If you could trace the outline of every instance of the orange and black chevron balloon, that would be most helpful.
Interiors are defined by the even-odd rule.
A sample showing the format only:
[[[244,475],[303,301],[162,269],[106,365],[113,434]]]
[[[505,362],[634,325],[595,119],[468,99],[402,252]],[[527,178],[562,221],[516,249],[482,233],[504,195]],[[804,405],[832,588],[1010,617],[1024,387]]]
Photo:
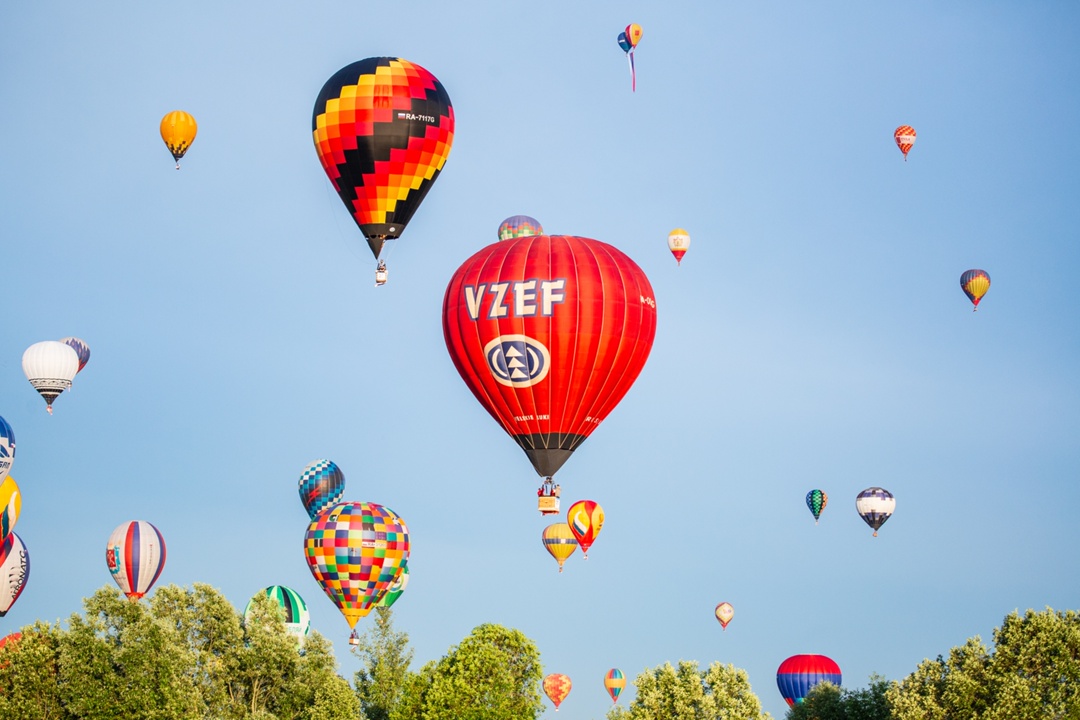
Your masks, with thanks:
[[[442,170],[452,145],[455,121],[449,97],[441,83],[426,69],[400,58],[379,57],[357,61],[338,71],[326,82],[318,96],[313,113],[314,144],[325,171],[378,259],[385,240],[398,238]]]

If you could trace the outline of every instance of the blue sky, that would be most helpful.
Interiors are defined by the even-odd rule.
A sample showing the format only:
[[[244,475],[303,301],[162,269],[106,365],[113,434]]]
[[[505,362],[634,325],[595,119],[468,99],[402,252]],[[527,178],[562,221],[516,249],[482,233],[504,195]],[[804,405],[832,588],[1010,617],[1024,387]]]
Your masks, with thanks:
[[[413,540],[410,587],[394,609],[421,662],[437,658],[483,621],[518,627],[538,643],[547,672],[565,672],[575,683],[558,716],[571,720],[600,719],[609,705],[602,674],[617,666],[629,677],[669,660],[726,661],[746,669],[767,711],[784,715],[774,671],[792,653],[826,653],[840,664],[847,687],[863,686],[873,671],[895,680],[976,633],[987,639],[1009,610],[1076,607],[1080,578],[1075,571],[1080,355],[1075,278],[1080,116],[1078,9],[1066,3],[907,3],[901,8],[850,3],[548,2],[406,3],[190,3],[182,9],[126,2],[89,6],[49,2],[0,9],[0,231],[8,312],[0,343],[0,413],[14,428],[19,446],[13,472],[25,495],[18,531],[33,557],[30,584],[0,628],[69,617],[84,596],[111,582],[102,556],[110,530],[130,518],[153,521],[169,544],[162,583],[212,583],[241,608],[262,586],[288,584],[307,598],[316,628],[334,641],[346,677],[359,667],[346,650],[347,625],[311,578],[301,553],[306,520],[295,479],[311,459],[332,458],[346,474],[346,499],[385,503],[408,521]],[[652,356],[632,391],[558,474],[566,500],[590,498],[602,503],[608,520],[586,563],[576,554],[561,575],[541,546],[535,475],[524,455],[472,398],[447,356],[440,329],[442,295],[453,272],[512,214],[532,214],[549,232],[589,236],[618,246],[642,267],[655,287],[659,324]],[[376,55],[402,56],[431,70],[449,91],[458,125],[447,166],[390,257],[390,284],[373,288],[373,258],[321,170],[309,135],[312,104],[325,79],[348,62]],[[33,342],[74,335],[90,343],[92,359],[50,418],[20,369],[21,352]],[[193,113],[200,132],[179,173],[157,134],[160,117],[176,108]],[[856,493],[873,484],[893,491],[898,510],[875,539],[853,510]],[[615,37],[628,22],[642,24],[636,94]],[[976,314],[959,288],[961,272],[982,267],[994,283]],[[668,254],[665,237],[677,225],[694,238],[681,268]],[[831,498],[817,528],[802,500],[816,486]],[[900,123],[919,131],[907,164],[891,139]],[[717,601],[732,602],[736,617],[724,633],[711,615]]]

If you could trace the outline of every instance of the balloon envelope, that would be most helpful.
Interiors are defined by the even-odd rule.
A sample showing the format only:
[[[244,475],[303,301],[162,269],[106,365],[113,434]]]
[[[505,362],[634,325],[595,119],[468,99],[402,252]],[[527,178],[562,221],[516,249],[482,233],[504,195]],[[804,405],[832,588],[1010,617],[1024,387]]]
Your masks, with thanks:
[[[583,500],[573,503],[567,513],[567,523],[573,535],[583,552],[583,556],[587,558],[587,552],[597,537],[604,523],[604,513],[602,507],[593,500]]]
[[[524,215],[515,215],[504,220],[500,225],[498,229],[498,238],[500,241],[513,239],[519,237],[525,237],[535,235],[541,235],[545,232],[537,219]]]
[[[789,657],[779,666],[777,673],[777,684],[782,695],[789,706],[802,702],[812,687],[821,682],[828,681],[840,687],[842,679],[840,668],[834,661],[823,655],[806,654]]]
[[[298,490],[302,503],[309,515],[310,519],[314,520],[322,510],[339,503],[343,494],[345,481],[343,474],[339,468],[334,462],[324,459],[318,459],[307,465],[302,472],[298,482]]]
[[[43,341],[30,346],[24,353],[22,360],[24,373],[31,384],[46,401],[48,413],[52,414],[52,404],[56,397],[70,387],[79,367],[79,358],[75,350],[67,344],[57,341]]]
[[[106,549],[106,562],[113,579],[129,599],[138,600],[148,592],[157,580],[163,569],[166,557],[166,549],[163,537],[157,528],[147,521],[129,521],[118,526],[111,534]]]
[[[640,41],[643,33],[642,27],[638,24],[632,23],[625,28],[624,33],[627,40],[632,48],[636,48]]]
[[[540,235],[493,243],[473,255],[453,274],[443,300],[443,330],[447,349],[461,377],[485,409],[523,449],[540,476],[551,477],[624,397],[646,363],[656,330],[656,304],[651,286],[643,271],[620,250],[596,240],[578,237]]]
[[[879,487],[870,487],[859,493],[856,500],[857,510],[859,514],[863,519],[874,531],[875,538],[879,529],[891,516],[895,508],[895,498],[889,491]]]
[[[90,357],[90,350],[88,345],[81,339],[74,337],[67,337],[60,340],[60,341],[75,350],[78,357],[79,363],[77,373],[81,371],[87,363]]]
[[[577,548],[577,543],[569,526],[565,523],[554,523],[545,528],[542,533],[542,541],[546,550],[555,558],[558,563],[560,574],[562,571],[565,560],[570,557]]]
[[[985,271],[978,269],[972,269],[966,271],[961,275],[960,282],[962,290],[972,303],[976,310],[979,303],[990,287],[990,280],[989,276]]]
[[[6,477],[10,472],[12,468],[16,450],[16,445],[14,433],[12,428],[3,417],[0,417],[0,478]]]
[[[378,57],[364,59],[342,68],[325,83],[316,100],[312,120],[313,139],[322,167],[366,239],[375,257],[379,257],[385,240],[399,237],[442,170],[453,143],[455,120],[448,94],[435,76],[420,66],[400,58]]]
[[[407,563],[403,563],[397,576],[380,599],[378,604],[381,606],[392,607],[400,597],[407,587],[409,579],[409,571]]]
[[[21,510],[21,494],[18,486],[12,476],[7,476],[0,484],[0,543],[5,542],[13,530],[18,520]]]
[[[0,617],[5,616],[23,591],[29,578],[30,568],[30,561],[29,554],[24,543],[17,534],[12,533],[0,545]]]
[[[374,503],[358,502],[344,502],[326,509],[311,522],[305,535],[305,557],[312,575],[330,599],[340,609],[351,629],[361,617],[368,614],[395,579],[402,564],[407,562],[410,550],[408,529],[403,520],[390,509]]]
[[[813,489],[807,493],[805,501],[808,507],[815,519],[815,525],[827,504],[827,494],[819,489]]]
[[[668,234],[668,247],[679,264],[681,264],[681,260],[686,253],[690,246],[690,237],[686,230],[680,228],[676,228]]]
[[[294,590],[285,586],[276,585],[265,588],[263,593],[274,601],[281,610],[287,632],[301,641],[310,632],[310,615],[306,603],[300,595]],[[244,615],[246,621],[251,615],[253,600],[250,600],[245,609]]]
[[[612,668],[605,674],[604,681],[604,686],[612,699],[613,703],[617,703],[619,697],[626,684],[626,680],[622,671],[617,668]]]
[[[552,673],[545,677],[543,681],[543,687],[545,693],[554,705],[557,711],[560,705],[570,692],[572,685],[570,678],[564,674]]]
[[[724,631],[733,618],[734,614],[734,608],[730,603],[722,602],[715,607],[714,614]]]
[[[176,167],[179,168],[179,161],[185,154],[193,142],[197,133],[197,124],[193,116],[184,111],[176,110],[168,113],[162,118],[160,125],[160,133],[163,140],[176,162]]]
[[[911,126],[905,125],[900,125],[894,132],[894,139],[898,147],[902,153],[906,162],[908,153],[911,149],[916,139],[916,131]]]

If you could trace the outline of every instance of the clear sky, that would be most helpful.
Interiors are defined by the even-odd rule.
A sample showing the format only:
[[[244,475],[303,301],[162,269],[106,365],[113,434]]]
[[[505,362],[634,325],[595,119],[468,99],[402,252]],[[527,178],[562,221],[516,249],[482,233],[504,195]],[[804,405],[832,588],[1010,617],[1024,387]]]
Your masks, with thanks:
[[[409,632],[419,668],[486,621],[519,628],[539,644],[546,672],[567,673],[575,684],[558,717],[598,720],[610,705],[601,678],[613,666],[629,677],[668,661],[730,662],[748,671],[754,689],[776,718],[787,709],[774,684],[777,665],[792,653],[826,653],[841,665],[846,687],[862,687],[874,671],[894,680],[976,633],[986,638],[1012,609],[1076,608],[1080,442],[1080,303],[1075,292],[1080,199],[1080,6],[1064,2],[594,2],[194,2],[8,3],[0,11],[0,224],[7,317],[0,339],[0,413],[15,429],[18,446],[13,472],[25,495],[18,531],[33,558],[29,586],[0,628],[68,618],[95,589],[111,584],[103,549],[113,527],[132,518],[153,521],[168,542],[162,583],[215,585],[240,609],[263,586],[285,583],[307,598],[315,627],[335,642],[344,676],[356,672],[344,620],[311,578],[301,551],[307,518],[295,491],[298,474],[314,458],[332,458],[346,474],[346,499],[385,503],[407,520],[412,536],[411,585],[394,609],[397,628]],[[589,236],[618,246],[643,268],[655,288],[659,323],[653,352],[635,387],[558,474],[566,502],[587,497],[603,504],[608,520],[587,561],[575,554],[561,575],[541,545],[535,474],[523,453],[474,400],[450,362],[440,330],[442,295],[453,272],[512,214],[532,214],[549,232]],[[390,257],[390,284],[373,288],[374,260],[321,169],[310,136],[312,104],[324,81],[348,62],[383,54],[403,57],[432,71],[446,87],[458,118],[454,146],[442,174]],[[93,357],[50,417],[19,366],[27,345],[71,335],[87,340]],[[178,173],[157,132],[161,116],[176,108],[195,115],[200,132]],[[857,492],[875,484],[894,492],[897,512],[875,539],[854,511]],[[986,269],[994,284],[975,314],[957,281],[967,268]],[[616,36],[631,21],[642,25],[635,94]],[[689,230],[693,244],[680,268],[667,251],[666,234],[676,226]],[[901,123],[915,126],[919,139],[905,164],[891,134]],[[831,498],[816,528],[803,497],[816,486]],[[736,607],[726,633],[711,614],[722,599]]]

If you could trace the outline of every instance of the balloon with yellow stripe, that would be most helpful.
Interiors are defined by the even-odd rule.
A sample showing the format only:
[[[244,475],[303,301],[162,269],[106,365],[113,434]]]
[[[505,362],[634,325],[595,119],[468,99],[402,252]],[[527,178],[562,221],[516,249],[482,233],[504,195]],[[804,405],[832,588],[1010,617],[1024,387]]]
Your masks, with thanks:
[[[990,287],[990,279],[988,274],[984,271],[980,269],[971,269],[966,271],[961,275],[960,282],[962,289],[974,306],[973,311],[977,310],[979,303]]]
[[[593,500],[582,500],[572,504],[567,513],[567,521],[573,535],[583,552],[583,556],[587,559],[587,553],[602,528],[605,516],[602,507]]]
[[[578,545],[569,525],[565,523],[555,523],[548,526],[543,530],[542,539],[545,548],[558,562],[560,574],[562,572],[564,563],[573,553],[577,549]]]
[[[6,540],[13,530],[21,511],[21,494],[18,486],[10,475],[0,485],[0,545]]]
[[[171,153],[176,163],[176,169],[180,168],[179,160],[183,157],[193,142],[197,133],[197,124],[193,116],[183,110],[175,110],[166,114],[162,119],[160,125],[160,132],[162,139]]]

